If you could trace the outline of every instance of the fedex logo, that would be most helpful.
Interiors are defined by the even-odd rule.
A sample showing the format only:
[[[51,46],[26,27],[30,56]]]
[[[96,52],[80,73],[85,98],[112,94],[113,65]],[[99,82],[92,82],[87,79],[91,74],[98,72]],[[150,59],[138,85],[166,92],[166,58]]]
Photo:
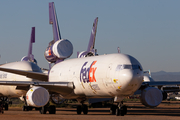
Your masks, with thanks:
[[[88,62],[85,62],[82,67],[80,73],[80,81],[86,83],[92,82],[96,82],[95,75],[95,74],[97,67],[94,67],[94,65],[95,65],[97,61],[93,61],[90,65],[89,67]]]

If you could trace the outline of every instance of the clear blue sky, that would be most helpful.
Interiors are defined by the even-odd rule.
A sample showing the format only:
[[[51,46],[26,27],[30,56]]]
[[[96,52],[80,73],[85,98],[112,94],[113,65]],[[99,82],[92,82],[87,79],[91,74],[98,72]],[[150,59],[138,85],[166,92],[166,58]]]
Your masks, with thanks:
[[[74,52],[71,58],[75,58],[78,51],[82,51],[87,49],[87,47],[93,22],[95,17],[99,17],[96,40],[95,46],[98,50],[98,54],[111,53],[117,53],[117,47],[119,46],[122,53],[128,54],[134,56],[142,65],[145,71],[150,69],[153,72],[164,70],[168,72],[180,72],[180,6],[180,0],[174,0],[133,0],[54,0],[60,28],[62,38],[68,38],[72,43],[74,48]],[[44,57],[44,52],[49,42],[53,39],[52,32],[52,27],[49,23],[49,16],[48,3],[53,1],[43,0],[20,0],[16,1],[12,0],[4,0],[0,2],[0,54],[1,56],[0,63],[18,61],[27,54],[29,41],[30,39],[31,27],[36,27],[36,42],[33,46],[33,53],[40,67],[48,68],[48,64]]]

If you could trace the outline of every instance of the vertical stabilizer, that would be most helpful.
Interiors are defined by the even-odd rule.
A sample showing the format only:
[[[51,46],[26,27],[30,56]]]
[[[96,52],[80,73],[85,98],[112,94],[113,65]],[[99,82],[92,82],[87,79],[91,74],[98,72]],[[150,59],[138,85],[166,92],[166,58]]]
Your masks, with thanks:
[[[97,29],[98,17],[94,20],[94,21],[92,29],[90,38],[88,46],[87,51],[92,51],[94,49],[95,41],[96,33]]]
[[[34,62],[38,62],[34,59],[34,55],[32,53],[32,44],[35,43],[35,27],[32,27],[31,36],[29,46],[28,55],[22,58],[21,61],[27,61]]]
[[[53,32],[53,37],[55,43],[56,41],[61,39],[61,37],[59,27],[56,13],[55,9],[54,2],[50,2],[52,3],[49,3],[49,24],[52,24]]]
[[[96,32],[97,30],[98,17],[96,17],[93,23],[93,25],[90,37],[88,46],[87,51],[83,51],[79,53],[78,51],[77,57],[80,58],[85,57],[98,55],[97,54],[96,52],[98,51],[94,49],[95,43]]]
[[[49,63],[58,63],[71,56],[73,52],[73,46],[71,42],[69,40],[65,39],[61,39],[61,37],[59,29],[58,22],[55,9],[54,4],[54,2],[50,2],[52,3],[49,3],[49,23],[52,24],[53,32],[53,39],[49,44],[46,50],[45,51],[44,55],[46,59]]]
[[[28,57],[30,61],[34,61],[34,55],[32,53],[32,44],[35,43],[35,27],[32,27],[31,37],[29,45]]]

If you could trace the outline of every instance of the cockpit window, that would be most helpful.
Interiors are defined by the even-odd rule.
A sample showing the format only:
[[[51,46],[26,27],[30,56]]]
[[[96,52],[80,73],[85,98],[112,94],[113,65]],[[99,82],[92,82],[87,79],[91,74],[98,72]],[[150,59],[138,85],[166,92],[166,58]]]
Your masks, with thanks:
[[[141,67],[138,65],[119,65],[116,67],[116,71],[119,71],[125,69],[129,69],[133,70],[138,69],[142,71]]]

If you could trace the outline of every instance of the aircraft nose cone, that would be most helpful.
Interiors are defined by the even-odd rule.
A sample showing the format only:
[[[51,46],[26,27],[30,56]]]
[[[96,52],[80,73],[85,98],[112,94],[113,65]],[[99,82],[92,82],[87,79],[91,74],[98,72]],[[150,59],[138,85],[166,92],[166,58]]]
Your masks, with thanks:
[[[138,70],[125,70],[121,71],[120,75],[121,81],[122,92],[123,91],[128,94],[135,92],[141,85],[143,80],[143,72]]]
[[[125,84],[129,84],[132,80],[134,76],[133,72],[130,70],[124,70],[120,72],[121,83],[122,82],[125,86]]]

